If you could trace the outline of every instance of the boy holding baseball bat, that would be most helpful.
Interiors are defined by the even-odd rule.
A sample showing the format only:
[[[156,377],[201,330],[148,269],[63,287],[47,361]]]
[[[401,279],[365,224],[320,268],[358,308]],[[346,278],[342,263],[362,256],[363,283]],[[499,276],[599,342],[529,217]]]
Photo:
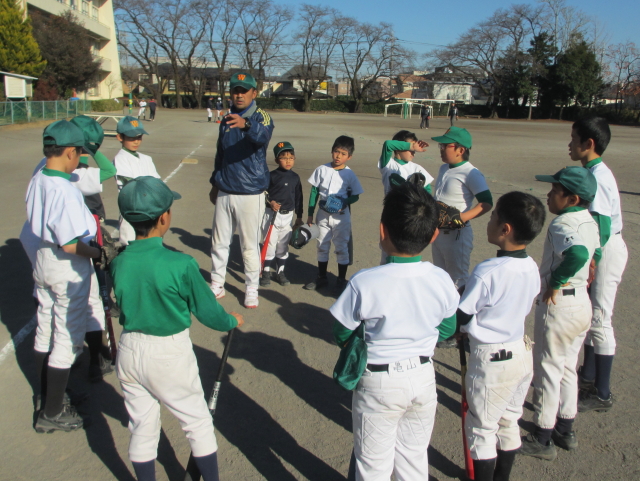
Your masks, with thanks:
[[[292,169],[295,162],[295,154],[293,146],[288,142],[278,142],[273,150],[278,168],[270,172],[267,206],[263,220],[263,237],[265,241],[272,223],[273,227],[268,243],[264,264],[259,286],[265,287],[270,285],[271,277],[271,265],[275,258],[276,269],[275,281],[284,286],[291,284],[284,272],[285,264],[288,257],[288,245],[292,230],[291,222],[295,210],[296,218],[293,230],[303,224],[303,196],[300,178]]]
[[[540,289],[538,265],[527,255],[526,247],[540,232],[546,219],[543,204],[534,196],[519,192],[510,192],[501,197],[492,213],[486,230],[489,243],[498,246],[497,256],[486,260],[477,265],[468,279],[457,313],[460,330],[468,335],[470,343],[469,367],[465,379],[466,394],[469,407],[464,426],[465,434],[473,462],[475,481],[508,481],[517,450],[521,444],[518,422],[523,412],[523,405],[532,376],[533,364],[530,341],[525,334],[525,320]]]
[[[123,187],[117,200],[122,216],[134,229],[137,238],[110,264],[115,294],[121,310],[120,322],[124,328],[120,340],[116,367],[130,419],[131,442],[129,448],[129,455],[139,481],[155,481],[155,463],[160,432],[160,403],[164,404],[178,419],[189,440],[194,458],[205,481],[218,481],[217,446],[211,416],[207,407],[189,334],[192,313],[201,323],[215,330],[228,331],[244,323],[242,316],[236,313],[227,314],[217,302],[214,295],[202,277],[195,259],[182,253],[171,251],[163,246],[162,238],[169,228],[171,221],[171,204],[181,196],[171,191],[160,179],[149,176],[143,176],[132,180]]]

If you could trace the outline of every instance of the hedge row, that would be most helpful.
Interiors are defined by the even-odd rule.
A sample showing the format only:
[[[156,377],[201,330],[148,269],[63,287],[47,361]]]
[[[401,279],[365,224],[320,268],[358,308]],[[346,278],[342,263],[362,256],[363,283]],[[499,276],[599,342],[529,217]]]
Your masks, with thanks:
[[[96,100],[92,101],[92,112],[108,112],[122,110],[122,104],[115,100],[111,99],[104,99],[100,100]]]

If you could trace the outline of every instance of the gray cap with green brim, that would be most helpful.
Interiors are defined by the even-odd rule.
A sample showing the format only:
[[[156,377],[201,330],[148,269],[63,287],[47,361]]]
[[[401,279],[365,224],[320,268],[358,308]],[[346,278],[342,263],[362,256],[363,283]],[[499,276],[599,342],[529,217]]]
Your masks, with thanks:
[[[169,210],[174,200],[180,199],[181,195],[176,192],[170,190],[168,186],[158,178],[150,176],[142,176],[131,180],[121,190],[118,197],[118,205],[123,218],[129,222],[141,222],[155,219]]]
[[[579,166],[569,166],[552,175],[536,175],[536,180],[543,182],[554,183],[559,183],[575,195],[588,202],[592,202],[595,197],[597,189],[597,182],[595,176],[586,168]]]

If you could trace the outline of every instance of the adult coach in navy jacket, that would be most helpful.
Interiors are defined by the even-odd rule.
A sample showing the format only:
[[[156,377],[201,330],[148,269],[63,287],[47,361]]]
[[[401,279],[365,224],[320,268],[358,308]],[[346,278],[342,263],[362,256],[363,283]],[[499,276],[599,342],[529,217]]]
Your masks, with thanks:
[[[244,305],[248,308],[258,307],[258,290],[260,270],[259,242],[261,222],[265,208],[264,194],[269,184],[269,172],[266,161],[266,152],[274,127],[271,117],[256,106],[256,81],[250,74],[238,73],[231,77],[230,88],[233,105],[231,112],[221,121],[213,174],[210,180],[212,187],[209,200],[216,206],[213,219],[211,288],[218,299],[225,295],[224,285],[230,245],[234,231],[238,231],[244,263],[246,290]]]

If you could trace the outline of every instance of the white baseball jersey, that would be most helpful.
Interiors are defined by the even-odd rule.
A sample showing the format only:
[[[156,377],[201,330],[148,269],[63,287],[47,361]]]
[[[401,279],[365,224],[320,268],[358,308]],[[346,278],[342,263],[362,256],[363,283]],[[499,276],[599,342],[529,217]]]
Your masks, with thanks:
[[[330,195],[336,195],[346,198],[352,195],[361,195],[364,191],[355,173],[347,166],[342,169],[336,170],[331,167],[331,162],[320,166],[315,169],[308,182],[317,188],[319,193],[319,200],[325,200]]]
[[[414,162],[406,162],[393,157],[393,150],[394,145],[398,145],[399,141],[384,141],[381,157],[378,162],[378,168],[381,173],[385,196],[390,191],[391,187],[390,180],[390,176],[395,173],[406,179],[414,173],[422,173],[425,177],[425,186],[430,184],[433,180],[433,178],[424,167]],[[407,142],[402,142],[403,146],[408,150],[411,145]]]
[[[465,332],[482,344],[493,344],[514,342],[523,338],[525,331],[524,327],[525,319],[531,310],[534,299],[540,291],[540,278],[537,264],[531,257],[519,258],[508,256],[502,256],[488,259],[477,265],[468,279],[459,307],[461,311],[474,316],[467,325],[462,326],[461,331]]]
[[[607,165],[602,162],[599,162],[589,168],[596,178],[598,188],[594,199],[588,210],[611,218],[611,235],[615,234],[621,231],[623,227],[620,196],[616,180],[612,172]]]
[[[365,324],[365,336],[368,352],[368,362],[374,364],[388,364],[418,356],[432,356],[439,334],[437,328],[443,320],[454,315],[458,305],[459,295],[449,275],[441,269],[428,262],[410,262],[408,263],[392,263],[359,271],[353,276],[344,292],[330,309],[331,314],[348,329],[355,330],[363,320]]]
[[[27,190],[26,201],[27,217],[31,232],[43,241],[62,246],[77,238],[87,243],[95,237],[97,229],[95,220],[85,204],[82,193],[68,181],[69,175],[61,172],[45,168],[32,177]]]
[[[540,269],[540,273],[542,281],[542,288],[546,290],[550,285],[551,274],[563,261],[563,253],[569,248],[575,246],[585,246],[588,251],[588,259],[592,258],[595,250],[600,246],[598,226],[586,209],[576,208],[570,208],[570,211],[557,216],[551,223],[548,229],[544,247],[542,263]],[[566,288],[578,288],[587,286],[589,260],[573,277],[568,280],[569,286]]]
[[[483,174],[468,161],[454,167],[449,164],[444,164],[441,166],[437,177],[434,198],[450,206],[457,208],[460,212],[464,212],[472,208],[476,195],[489,189]]]
[[[125,177],[131,179],[143,176],[152,176],[160,179],[160,176],[157,172],[151,157],[147,155],[138,152],[138,157],[123,149],[122,149],[115,155],[114,164],[117,170],[116,177],[116,182],[119,190],[121,190],[125,183],[121,177]]]

